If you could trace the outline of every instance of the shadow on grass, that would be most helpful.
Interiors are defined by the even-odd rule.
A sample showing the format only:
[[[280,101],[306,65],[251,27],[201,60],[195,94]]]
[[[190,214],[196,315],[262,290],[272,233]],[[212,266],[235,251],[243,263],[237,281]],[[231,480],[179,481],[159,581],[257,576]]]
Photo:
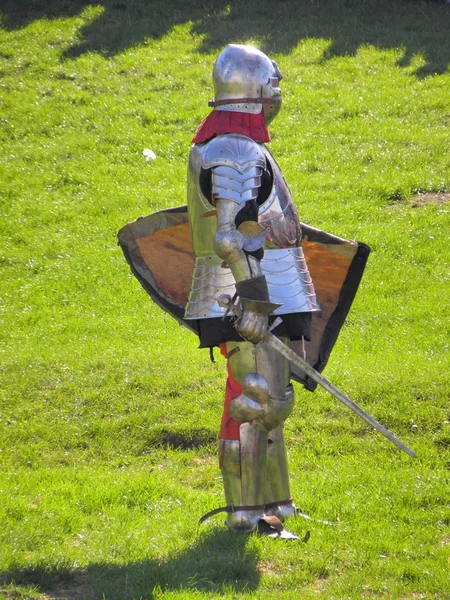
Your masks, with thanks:
[[[184,450],[196,449],[208,446],[216,447],[218,440],[217,433],[211,433],[207,430],[200,429],[191,431],[188,435],[183,431],[172,431],[164,428],[160,429],[155,428],[152,432],[153,436],[152,444],[158,446],[165,448]]]
[[[101,14],[81,30],[82,41],[66,51],[66,57],[73,58],[90,51],[100,52],[107,56],[112,56],[149,39],[161,39],[176,26],[189,22],[193,33],[204,36],[198,51],[215,53],[227,43],[253,41],[268,53],[288,53],[304,38],[319,38],[329,40],[330,44],[322,58],[327,61],[335,56],[354,56],[360,47],[368,44],[383,49],[403,47],[405,52],[397,64],[402,67],[408,66],[417,54],[423,56],[425,63],[416,70],[416,76],[444,73],[450,62],[450,46],[447,41],[450,27],[450,6],[443,0],[339,0],[317,0],[282,2],[267,0],[204,0],[200,3],[196,0],[152,0],[64,0],[51,0],[44,3],[39,0],[5,0],[2,9],[4,25],[10,29],[18,29],[37,19],[76,16],[88,5],[101,6]]]
[[[248,551],[247,546],[248,537],[244,535],[237,535],[225,530],[215,530],[201,536],[195,544],[186,550],[164,560],[151,559],[119,565],[104,563],[94,563],[82,570],[75,570],[64,564],[53,567],[44,564],[31,569],[16,568],[0,574],[0,584],[28,586],[34,586],[48,598],[64,598],[70,600],[90,599],[129,600],[136,598],[150,600],[165,590],[194,590],[212,593],[216,596],[231,592],[256,591],[261,577],[257,567],[259,557],[256,551]]]

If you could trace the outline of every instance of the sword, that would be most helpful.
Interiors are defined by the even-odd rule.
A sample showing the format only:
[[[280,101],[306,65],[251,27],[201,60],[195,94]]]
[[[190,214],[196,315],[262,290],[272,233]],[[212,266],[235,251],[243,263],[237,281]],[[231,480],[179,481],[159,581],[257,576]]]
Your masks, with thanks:
[[[290,347],[285,344],[269,330],[264,340],[258,343],[268,345],[285,358],[292,364],[299,369],[303,371],[312,379],[334,396],[338,400],[344,404],[398,447],[410,456],[416,458],[416,453],[359,406],[347,395],[330,382],[327,378],[317,371],[308,363],[294,352]],[[223,307],[227,307],[227,314],[231,311],[237,317],[241,311],[240,307],[233,304],[231,297],[224,294],[219,299],[219,304]],[[271,326],[271,331],[283,321],[278,317]]]

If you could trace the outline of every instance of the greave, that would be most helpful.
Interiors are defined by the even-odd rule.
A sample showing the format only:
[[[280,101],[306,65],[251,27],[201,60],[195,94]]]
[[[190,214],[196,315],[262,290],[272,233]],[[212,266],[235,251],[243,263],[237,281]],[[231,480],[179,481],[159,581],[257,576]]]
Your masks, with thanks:
[[[248,422],[240,425],[240,440],[221,440],[220,445],[222,474],[227,505],[235,507],[245,507],[240,510],[229,511],[227,516],[226,523],[232,530],[250,533],[256,529],[259,521],[264,515],[266,475],[268,433],[266,429],[255,423]]]
[[[283,426],[281,425],[269,432],[268,438],[267,455],[266,484],[265,489],[265,505],[276,505],[267,509],[266,514],[276,516],[282,521],[291,516],[295,515],[295,506],[291,498],[289,482],[288,467],[287,458],[284,439]],[[286,504],[287,500],[291,503]],[[280,505],[275,504],[280,502]]]

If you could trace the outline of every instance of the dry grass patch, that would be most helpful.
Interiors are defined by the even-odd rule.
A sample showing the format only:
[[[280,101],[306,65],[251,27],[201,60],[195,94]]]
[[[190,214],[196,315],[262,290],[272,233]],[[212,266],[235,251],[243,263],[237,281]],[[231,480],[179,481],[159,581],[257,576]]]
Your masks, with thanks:
[[[416,207],[432,203],[433,204],[442,204],[450,201],[450,193],[446,193],[426,193],[417,195],[412,198],[412,206]]]

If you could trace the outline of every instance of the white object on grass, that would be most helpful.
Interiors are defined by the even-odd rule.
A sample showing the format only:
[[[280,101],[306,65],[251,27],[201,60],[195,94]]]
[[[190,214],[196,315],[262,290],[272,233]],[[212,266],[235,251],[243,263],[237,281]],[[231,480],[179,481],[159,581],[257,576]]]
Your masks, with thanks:
[[[156,155],[151,149],[147,148],[145,148],[142,153],[147,162],[150,162],[156,159]]]

